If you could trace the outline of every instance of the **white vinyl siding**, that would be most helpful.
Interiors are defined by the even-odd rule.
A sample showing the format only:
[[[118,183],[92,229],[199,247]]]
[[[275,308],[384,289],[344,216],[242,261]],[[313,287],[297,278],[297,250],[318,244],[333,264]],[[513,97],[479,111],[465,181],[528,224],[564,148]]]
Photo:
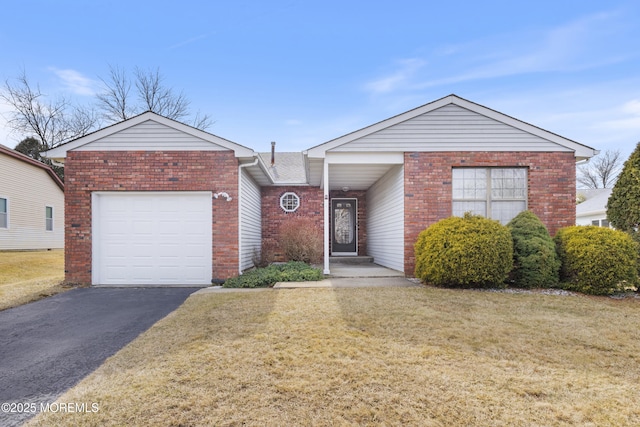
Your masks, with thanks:
[[[609,222],[606,217],[606,212],[602,212],[600,213],[595,213],[578,216],[576,218],[576,225],[596,225],[606,227],[611,227]]]
[[[330,150],[336,152],[346,152],[377,151],[397,151],[399,146],[407,152],[435,151],[572,151],[566,147],[488,117],[453,104],[452,103],[347,143]]]
[[[375,263],[390,268],[400,271],[404,271],[404,167],[400,165],[394,167],[376,182],[367,192],[367,250],[369,255],[373,257]]]
[[[154,121],[149,120],[136,125],[77,148],[73,151],[130,151],[134,150],[155,151],[188,151],[192,150],[203,151],[219,151],[228,149],[192,135]]]
[[[242,169],[241,182],[242,191],[241,198],[240,224],[241,230],[241,271],[254,267],[253,259],[260,254],[261,248],[262,225],[261,202],[261,193],[260,188],[250,176],[246,169]]]
[[[0,153],[0,167],[1,197],[7,199],[7,228],[0,227],[0,250],[64,249],[64,192],[44,169],[13,157]],[[46,231],[45,222],[45,206],[50,206],[54,208],[53,231]]]
[[[527,209],[527,170],[523,168],[454,168],[452,172],[453,203],[452,212],[454,216],[462,216],[466,212],[498,220],[504,225],[520,212]]]

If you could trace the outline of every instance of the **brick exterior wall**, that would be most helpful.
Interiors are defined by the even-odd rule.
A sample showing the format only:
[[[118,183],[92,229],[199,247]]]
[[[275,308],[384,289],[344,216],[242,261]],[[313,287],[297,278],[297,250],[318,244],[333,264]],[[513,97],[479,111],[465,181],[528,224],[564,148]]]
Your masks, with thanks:
[[[267,246],[273,251],[274,261],[285,261],[284,253],[279,245],[281,228],[289,221],[294,218],[308,217],[314,219],[321,233],[323,229],[323,191],[319,187],[305,186],[277,186],[275,187],[262,187],[261,191],[262,205],[262,227],[263,249]],[[280,197],[287,192],[292,192],[298,195],[300,199],[300,207],[294,212],[285,212],[280,206]]]
[[[552,236],[561,228],[575,224],[575,178],[576,170],[574,153],[568,152],[444,152],[426,153],[405,153],[405,274],[412,277],[415,266],[414,244],[420,231],[440,220],[451,216],[452,204],[452,167],[528,167],[528,209],[535,213],[547,227]]]
[[[275,261],[285,261],[285,257],[279,245],[281,228],[292,218],[308,217],[314,219],[319,229],[322,230],[323,222],[323,190],[318,187],[306,186],[280,186],[276,187],[262,187],[262,230],[263,242],[271,248],[274,252]],[[354,198],[358,200],[357,226],[358,230],[358,254],[363,256],[367,254],[366,239],[367,234],[366,227],[366,191],[352,191],[344,192],[339,190],[330,192],[330,198]],[[295,212],[286,212],[280,208],[280,197],[287,192],[295,192],[300,198],[300,208]]]
[[[234,199],[228,203],[224,198],[212,199],[213,265],[212,278],[226,278],[237,275],[239,261],[238,256],[238,163],[232,151],[183,152],[179,151],[162,152],[128,151],[124,152],[108,151],[75,152],[69,151],[65,164],[65,272],[67,283],[91,284],[92,254],[91,206],[91,193],[97,191],[197,191],[226,192]]]

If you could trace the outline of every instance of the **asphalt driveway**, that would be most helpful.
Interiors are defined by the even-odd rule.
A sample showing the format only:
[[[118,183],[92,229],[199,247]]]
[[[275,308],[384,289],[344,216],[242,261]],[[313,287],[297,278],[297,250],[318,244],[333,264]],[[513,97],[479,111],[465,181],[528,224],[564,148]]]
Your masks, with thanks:
[[[60,395],[98,367],[105,360],[184,302],[189,295],[200,288],[80,288],[32,303],[0,312],[0,405],[0,425],[17,425],[34,415],[33,407],[39,412],[41,404],[52,403]]]

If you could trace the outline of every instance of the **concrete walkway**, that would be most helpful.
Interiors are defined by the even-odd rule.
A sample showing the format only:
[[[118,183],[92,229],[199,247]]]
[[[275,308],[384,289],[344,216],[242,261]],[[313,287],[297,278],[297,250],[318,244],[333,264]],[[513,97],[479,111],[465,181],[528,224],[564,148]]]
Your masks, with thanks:
[[[313,288],[350,288],[373,287],[417,287],[421,286],[418,280],[405,278],[403,273],[399,271],[390,269],[373,263],[351,264],[332,263],[330,267],[331,274],[321,281],[294,282],[279,282],[274,285],[272,289]],[[227,292],[268,290],[272,288],[241,289],[216,287],[210,287],[198,291],[197,294],[216,292]]]
[[[320,281],[298,282],[281,282],[277,283],[272,287],[275,289],[302,288],[351,288],[374,287],[417,287],[422,286],[417,282],[412,281],[403,277],[352,277],[348,278],[328,278]]]
[[[348,288],[371,287],[410,287],[421,286],[418,282],[409,280],[404,277],[404,273],[372,263],[352,264],[332,263],[330,266],[330,275],[324,280],[313,282],[280,282],[274,285],[274,289],[299,288]]]
[[[350,264],[332,263],[330,266],[330,277],[335,278],[377,278],[400,277],[404,278],[404,273],[400,271],[395,270],[372,263]]]

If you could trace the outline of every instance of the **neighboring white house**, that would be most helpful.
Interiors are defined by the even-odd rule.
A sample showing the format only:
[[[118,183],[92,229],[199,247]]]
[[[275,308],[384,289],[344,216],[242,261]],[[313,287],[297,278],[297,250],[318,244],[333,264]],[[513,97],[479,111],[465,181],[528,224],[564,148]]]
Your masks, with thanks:
[[[582,196],[586,200],[576,206],[576,225],[593,225],[606,227],[610,226],[606,213],[606,206],[612,191],[609,187],[605,189],[582,189],[578,190],[578,197]]]
[[[19,250],[64,248],[64,185],[52,169],[44,164],[0,144],[0,250]]]

